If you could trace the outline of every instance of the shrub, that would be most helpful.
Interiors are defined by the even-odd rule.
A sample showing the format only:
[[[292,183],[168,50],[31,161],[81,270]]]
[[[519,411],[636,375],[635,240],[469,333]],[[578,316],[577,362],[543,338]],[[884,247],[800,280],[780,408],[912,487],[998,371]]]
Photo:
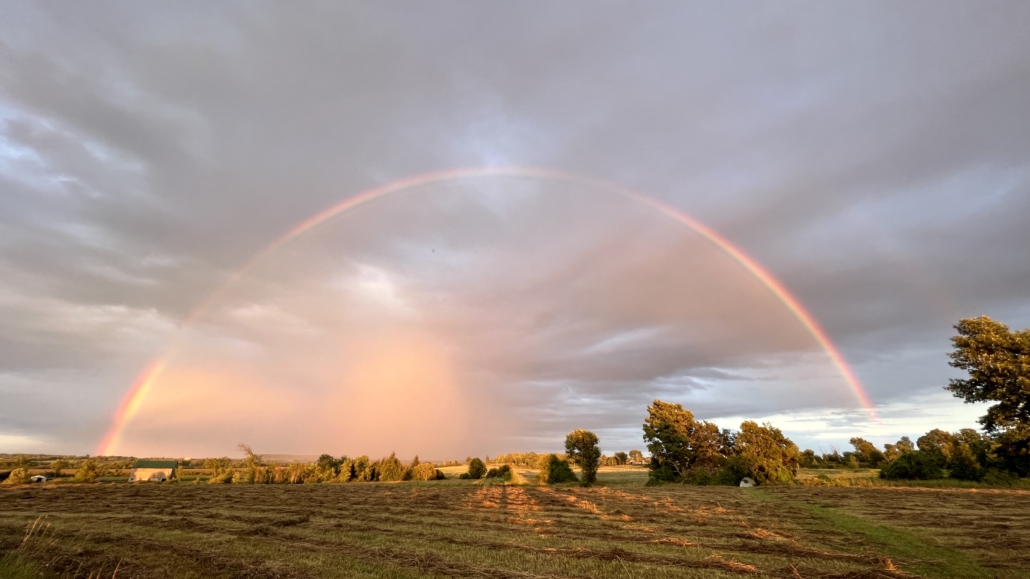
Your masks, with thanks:
[[[978,481],[982,479],[985,473],[978,463],[967,445],[955,445],[951,453],[951,458],[948,464],[950,477],[960,480],[973,481]]]
[[[714,484],[732,486],[737,486],[743,478],[751,476],[751,473],[747,461],[743,458],[739,456],[733,456],[728,459],[719,469],[716,474]]]
[[[472,478],[470,474],[466,472],[467,473],[461,473],[458,478],[464,480],[471,480]]]
[[[10,473],[7,479],[3,481],[3,484],[8,484],[12,485],[29,483],[30,477],[28,471],[24,468],[15,468]]]
[[[230,471],[225,471],[218,474],[214,475],[208,480],[208,484],[228,484],[232,482],[234,475],[234,471],[228,470]]]
[[[930,480],[944,478],[944,473],[936,461],[936,457],[921,451],[917,451],[903,455],[896,460],[883,467],[880,472],[880,478],[891,480]]]
[[[473,479],[480,479],[487,473],[487,469],[483,461],[478,458],[474,458],[469,462],[468,471],[469,477]]]
[[[679,480],[679,475],[670,463],[658,464],[656,459],[652,458],[648,477],[647,486],[653,486],[665,483],[674,482]]]
[[[578,480],[567,461],[560,459],[556,454],[550,454],[542,459],[540,469],[540,481],[546,484],[554,484],[570,482],[577,482]]]
[[[410,480],[420,481],[439,480],[438,473],[442,475],[440,471],[436,469],[432,463],[420,463],[410,469]]]
[[[718,484],[715,473],[707,468],[699,468],[701,467],[688,470],[682,478],[682,482],[685,484],[700,486],[708,486]]]
[[[74,481],[90,483],[97,481],[99,474],[99,468],[95,460],[90,458],[85,460],[77,471],[74,477]]]
[[[499,478],[505,481],[510,481],[512,477],[511,469],[509,465],[505,464],[500,467],[491,469],[486,473],[486,478]]]
[[[1008,472],[996,469],[990,469],[985,471],[985,472],[980,482],[994,486],[1012,486],[1018,479],[1010,474]]]

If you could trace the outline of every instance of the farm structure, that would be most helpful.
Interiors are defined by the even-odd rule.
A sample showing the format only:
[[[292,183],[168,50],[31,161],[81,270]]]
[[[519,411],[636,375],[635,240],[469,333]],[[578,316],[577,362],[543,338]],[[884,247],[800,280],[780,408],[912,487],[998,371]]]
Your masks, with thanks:
[[[179,464],[175,461],[141,460],[135,463],[131,474],[129,478],[129,482],[139,482],[143,481],[162,482],[174,477]]]

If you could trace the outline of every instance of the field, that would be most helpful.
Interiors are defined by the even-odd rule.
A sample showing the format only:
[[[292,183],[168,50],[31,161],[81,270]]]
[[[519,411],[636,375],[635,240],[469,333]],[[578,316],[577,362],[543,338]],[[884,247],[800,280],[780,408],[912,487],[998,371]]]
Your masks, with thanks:
[[[43,485],[0,488],[0,576],[241,578],[472,576],[476,577],[840,577],[1025,577],[1030,564],[1030,492],[1019,490],[793,487],[744,489],[728,487],[642,486],[639,472],[609,470],[598,487],[511,485],[461,481],[263,486],[234,485],[146,484]]]

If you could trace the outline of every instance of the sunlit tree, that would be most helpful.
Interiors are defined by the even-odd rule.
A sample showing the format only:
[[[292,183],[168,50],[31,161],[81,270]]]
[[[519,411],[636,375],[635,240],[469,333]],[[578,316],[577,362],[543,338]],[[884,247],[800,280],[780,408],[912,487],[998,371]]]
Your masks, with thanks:
[[[601,452],[598,446],[599,439],[594,433],[581,429],[576,429],[567,435],[565,443],[566,453],[570,460],[579,466],[582,470],[581,482],[585,486],[595,483]]]
[[[1030,475],[1030,330],[1012,331],[1006,325],[984,316],[978,318],[962,319],[955,327],[959,335],[952,338],[954,349],[949,355],[952,366],[967,371],[968,378],[950,380],[947,389],[967,403],[995,402],[979,420],[987,432],[994,435],[998,446],[995,451],[1003,467],[1022,476]]]
[[[715,470],[723,458],[721,434],[716,424],[695,420],[694,415],[679,404],[667,403],[656,399],[648,408],[648,416],[643,426],[644,439],[650,452],[652,476],[655,480],[666,480],[681,479],[686,476],[689,470],[699,467]]]
[[[746,461],[753,478],[760,484],[780,484],[792,482],[797,475],[800,459],[800,452],[797,446],[778,429],[770,424],[759,425],[752,421],[746,421],[741,424],[741,429],[736,438],[735,453]]]

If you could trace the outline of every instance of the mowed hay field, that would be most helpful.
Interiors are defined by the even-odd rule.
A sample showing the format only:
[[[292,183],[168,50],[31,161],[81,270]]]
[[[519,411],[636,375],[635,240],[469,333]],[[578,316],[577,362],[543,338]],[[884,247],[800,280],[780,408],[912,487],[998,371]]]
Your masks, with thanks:
[[[26,486],[0,489],[0,576],[118,577],[246,578],[458,576],[516,578],[547,577],[841,577],[1027,577],[1030,571],[1030,493],[1023,491],[944,489],[801,487],[755,488],[620,485],[583,488],[442,481],[431,483],[384,483],[256,486],[244,485],[120,484]],[[26,528],[37,527],[26,540]]]

